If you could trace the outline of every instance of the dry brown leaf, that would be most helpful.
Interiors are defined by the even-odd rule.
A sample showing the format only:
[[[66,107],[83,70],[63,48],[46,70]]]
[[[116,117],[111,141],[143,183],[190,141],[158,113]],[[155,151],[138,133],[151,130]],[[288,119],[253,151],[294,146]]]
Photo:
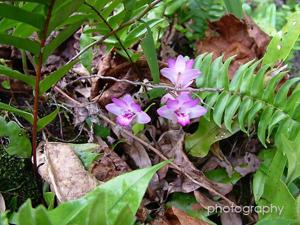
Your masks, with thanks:
[[[221,216],[221,221],[222,225],[240,225],[244,224],[242,222],[241,216],[239,214],[228,212],[230,213],[222,213]]]
[[[227,59],[228,57],[236,55],[236,56],[230,66],[230,79],[239,66],[255,58],[261,58],[263,55],[268,44],[271,38],[259,28],[251,19],[251,18],[245,15],[245,20],[240,20],[232,15],[224,15],[220,20],[213,22],[209,23],[209,28],[205,39],[197,43],[197,53],[212,52],[214,58],[215,58],[224,54],[224,59]]]
[[[169,224],[172,225],[209,225],[208,223],[199,219],[192,217],[188,215],[183,211],[175,207],[172,207],[167,210],[166,216],[171,223]]]
[[[5,212],[6,208],[5,201],[1,193],[0,194],[0,213],[1,213]]]
[[[207,179],[201,171],[196,168],[186,155],[183,150],[184,136],[185,132],[181,130],[171,130],[163,133],[158,141],[158,146],[161,151],[167,158],[172,159],[174,163],[178,165],[182,170],[182,171],[191,175],[195,179],[199,182],[210,188],[218,191],[223,194],[229,193],[232,189],[232,184],[223,184],[211,181]],[[168,193],[177,192],[181,192],[188,193],[194,191],[200,187],[200,186],[184,176],[182,173],[179,173],[174,181],[169,184]]]
[[[94,176],[85,170],[80,160],[74,152],[69,144],[65,143],[53,142],[46,143],[41,143],[38,148],[37,154],[38,158],[38,171],[42,178],[49,183],[51,188],[55,193],[59,202],[67,201],[79,198],[96,187],[99,183]]]
[[[113,151],[108,148],[104,148],[104,154],[94,165],[91,171],[94,176],[99,180],[104,182],[124,173],[131,171],[128,165]]]

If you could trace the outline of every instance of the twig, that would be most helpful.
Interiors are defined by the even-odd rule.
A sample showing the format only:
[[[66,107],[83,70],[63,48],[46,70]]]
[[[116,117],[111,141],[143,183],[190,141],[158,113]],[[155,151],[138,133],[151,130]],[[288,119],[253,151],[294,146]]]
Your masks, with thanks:
[[[138,75],[141,81],[143,78],[143,77],[136,65],[133,61],[131,57],[123,43],[117,34],[118,33],[115,33],[112,35],[116,38],[120,45],[123,50],[127,56],[133,68]],[[100,18],[110,30],[111,32],[115,30],[113,28],[108,22],[96,8],[87,2],[84,2],[84,4],[91,8]]]
[[[143,86],[153,88],[162,88],[168,90],[179,92],[181,91],[196,92],[220,92],[224,89],[218,88],[177,88],[172,86],[164,85],[156,85],[148,83],[146,83],[138,81],[133,81],[125,79],[119,79],[114,77],[108,76],[96,75],[92,75],[90,76],[80,77],[73,81],[71,82],[73,83],[83,79],[97,78],[107,80],[111,80],[119,82],[123,82],[131,84],[135,86]]]
[[[195,179],[181,168],[176,164],[172,162],[170,162],[170,166],[171,165],[177,170],[193,182],[198,185],[206,189],[212,193],[220,197],[226,201],[230,205],[236,206],[235,205],[235,203],[217,191],[205,184],[200,182]],[[151,145],[138,137],[134,135],[130,132],[124,129],[123,128],[122,132],[143,145],[147,148],[154,152],[156,154],[162,159],[165,160],[169,160],[167,157],[162,154],[159,150],[155,148]],[[117,124],[112,121],[107,117],[102,114],[100,114],[99,117],[108,123],[112,126],[117,126]]]
[[[33,115],[32,136],[32,146],[33,158],[33,162],[35,173],[36,175],[37,173],[37,159],[36,155],[37,141],[37,132],[38,114],[39,94],[39,86],[40,82],[41,74],[43,59],[44,47],[45,47],[48,30],[49,25],[52,12],[54,6],[55,0],[51,0],[51,1],[48,8],[47,16],[45,22],[43,31],[41,36],[40,45],[40,51],[38,57],[38,61],[36,69],[36,71],[34,97]]]

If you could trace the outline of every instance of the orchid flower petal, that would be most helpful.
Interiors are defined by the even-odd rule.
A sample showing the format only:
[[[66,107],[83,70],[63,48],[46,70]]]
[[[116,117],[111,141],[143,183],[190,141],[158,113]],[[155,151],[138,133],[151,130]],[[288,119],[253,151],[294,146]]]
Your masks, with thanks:
[[[199,105],[198,105],[196,106],[195,106],[191,108],[190,108],[189,112],[189,116],[191,119],[196,118],[198,118],[206,114],[207,113],[207,109]]]
[[[121,98],[121,99],[129,105],[134,104],[132,103],[136,104],[133,98],[128,94],[127,94],[125,95]]]
[[[149,123],[151,120],[151,119],[148,114],[142,111],[136,114],[137,116],[136,120],[137,120],[138,123],[143,124]]]
[[[131,105],[130,106],[133,111],[137,112],[141,112],[142,110],[140,106],[141,105],[139,105],[135,103],[131,103]]]
[[[161,71],[162,76],[166,77],[168,79],[173,83],[175,84],[177,80],[177,71],[176,73],[175,69],[171,68],[163,68]]]
[[[190,59],[192,60],[187,60],[186,63],[186,69],[192,69],[194,64],[194,60]]]
[[[108,110],[106,111],[113,113],[115,115],[122,115],[124,111],[124,109],[118,105],[114,103],[111,103],[107,105],[104,107]]]
[[[200,71],[196,69],[191,69],[187,70],[179,76],[178,83],[179,85],[183,87],[187,86],[187,84],[196,78],[200,75]]]
[[[171,99],[174,100],[175,99],[174,96],[169,93],[165,94],[161,99],[161,103],[164,104],[169,100],[167,99]]]
[[[161,107],[157,110],[158,115],[164,118],[171,120],[175,123],[177,122],[177,118],[176,115],[173,110],[170,110],[166,105]]]
[[[176,60],[171,58],[169,59],[168,59],[167,63],[169,68],[175,68],[175,66]]]
[[[127,103],[123,100],[122,99],[112,98],[112,102],[116,104],[117,106],[122,107],[127,107]]]
[[[185,71],[186,67],[186,62],[185,58],[181,55],[179,55],[176,60],[175,67],[175,68],[178,74],[179,72],[181,73]]]

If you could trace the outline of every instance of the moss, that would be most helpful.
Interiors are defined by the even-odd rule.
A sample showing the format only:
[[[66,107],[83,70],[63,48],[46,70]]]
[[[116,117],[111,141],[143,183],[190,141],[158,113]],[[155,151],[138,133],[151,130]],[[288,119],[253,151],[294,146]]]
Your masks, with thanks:
[[[34,205],[39,204],[41,197],[41,193],[38,188],[38,185],[35,178],[33,173],[31,164],[29,159],[23,159],[8,155],[0,144],[0,191],[4,198],[6,203],[7,209],[14,211],[24,202],[25,202],[29,197]]]

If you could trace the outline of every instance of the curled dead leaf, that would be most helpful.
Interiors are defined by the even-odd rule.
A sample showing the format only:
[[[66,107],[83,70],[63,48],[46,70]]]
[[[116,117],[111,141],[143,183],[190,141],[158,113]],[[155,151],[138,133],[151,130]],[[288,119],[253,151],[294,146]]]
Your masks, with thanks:
[[[37,154],[38,160],[38,171],[41,177],[49,183],[51,188],[55,193],[59,202],[67,201],[79,198],[96,187],[99,183],[94,176],[84,169],[84,167],[82,163],[73,150],[71,144],[55,142],[50,142],[46,143],[41,143],[38,148]]]
[[[5,201],[1,193],[0,194],[0,213],[1,213],[5,212],[6,208]]]
[[[257,26],[254,21],[252,21],[250,17],[246,16],[245,15],[245,19],[241,20],[232,15],[224,15],[220,20],[213,22],[209,22],[209,28],[206,34],[206,38],[202,40],[197,43],[197,52],[198,54],[206,52],[213,53],[213,57],[215,58],[224,54],[224,60],[232,56],[236,56],[235,57],[230,66],[229,70],[231,79],[238,67],[247,62],[255,58],[260,59],[263,55],[270,40],[270,37]]]
[[[170,223],[168,224],[173,225],[208,225],[210,224],[206,222],[196,218],[189,216],[188,214],[181,210],[175,207],[172,207],[168,209],[166,213],[166,216]]]

